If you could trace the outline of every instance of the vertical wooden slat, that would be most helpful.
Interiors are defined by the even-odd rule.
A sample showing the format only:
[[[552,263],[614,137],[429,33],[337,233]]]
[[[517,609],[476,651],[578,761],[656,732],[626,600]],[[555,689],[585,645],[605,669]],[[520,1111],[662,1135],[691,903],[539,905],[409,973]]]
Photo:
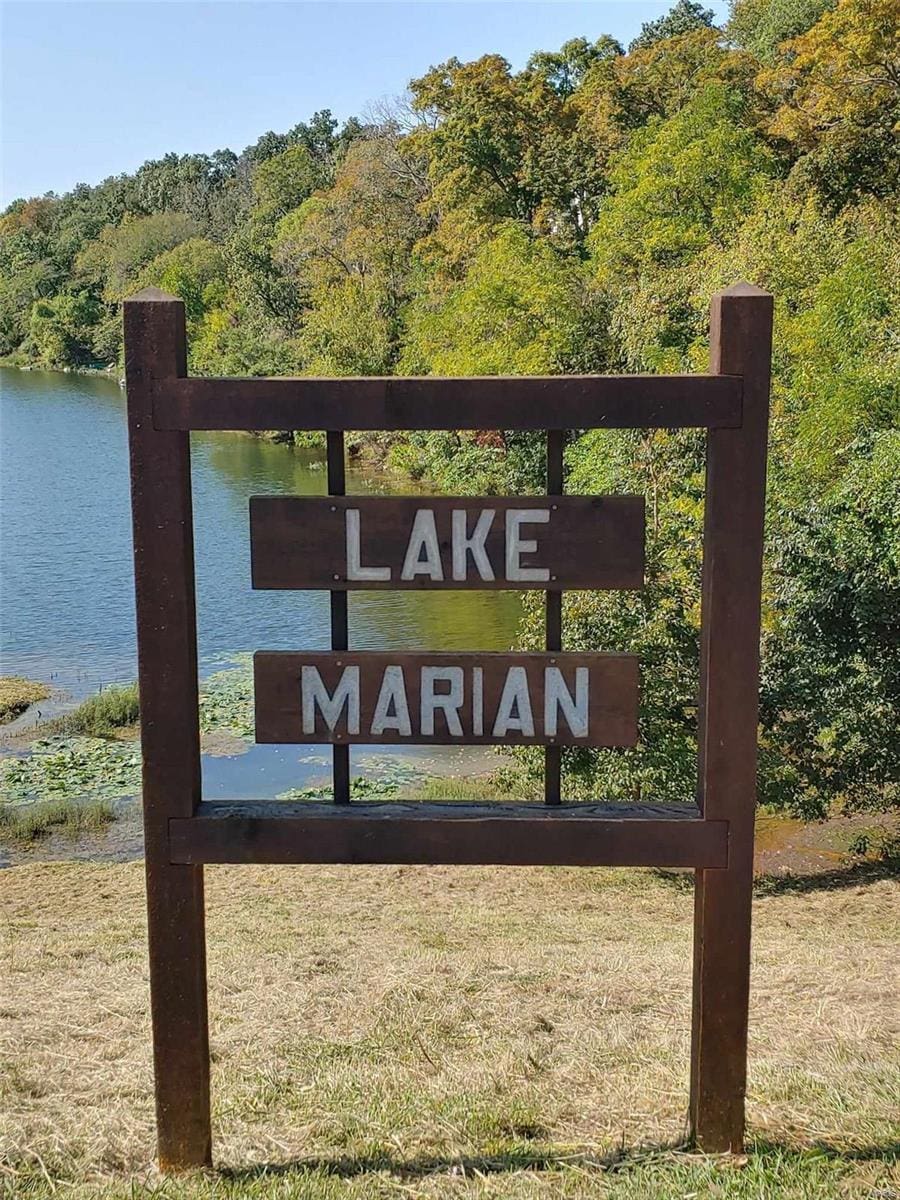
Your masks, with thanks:
[[[168,820],[193,816],[201,794],[196,633],[189,433],[156,431],[153,421],[153,393],[186,374],[185,315],[182,301],[148,288],[124,303],[126,377],[132,499],[143,776],[143,802],[151,1000],[159,1165],[164,1172],[206,1166],[211,1162],[203,867],[170,864]]]
[[[729,822],[729,862],[726,870],[697,870],[695,881],[694,999],[691,1076],[691,1125],[695,1142],[706,1152],[742,1151],[744,1123],[757,742],[760,606],[773,297],[744,283],[714,296],[711,309],[711,372],[743,376],[743,423],[740,429],[709,431],[708,440],[702,602],[698,801],[706,818]]]
[[[330,495],[343,496],[346,492],[346,487],[344,435],[342,431],[328,431],[327,436],[327,486]],[[330,595],[331,645],[333,650],[349,650],[348,603],[347,591],[332,591]],[[348,804],[350,800],[350,771],[349,746],[333,746],[333,799],[336,804]]]
[[[560,430],[548,430],[546,437],[546,482],[548,495],[562,495],[564,488],[564,465],[563,456],[565,440],[565,432]],[[545,595],[546,613],[545,646],[549,651],[562,649],[562,593],[558,591],[547,591]],[[556,805],[561,804],[561,748],[557,746],[548,746],[545,751],[545,804]]]

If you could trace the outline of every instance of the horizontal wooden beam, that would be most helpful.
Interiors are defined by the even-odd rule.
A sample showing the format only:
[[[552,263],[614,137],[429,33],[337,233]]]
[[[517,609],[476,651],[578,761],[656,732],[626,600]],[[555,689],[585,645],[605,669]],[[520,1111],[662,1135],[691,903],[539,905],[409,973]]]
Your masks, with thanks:
[[[195,817],[170,820],[170,854],[172,863],[300,863],[627,866],[725,868],[728,861],[728,822],[703,820],[693,805],[544,805],[401,803],[335,805],[270,801],[262,802],[201,803]]]
[[[664,376],[624,376],[496,377],[470,378],[398,377],[318,379],[224,378],[179,378],[157,381],[154,387],[154,424],[158,430],[327,430],[342,429],[369,430],[530,429],[740,427],[742,416],[742,378],[706,375]]]

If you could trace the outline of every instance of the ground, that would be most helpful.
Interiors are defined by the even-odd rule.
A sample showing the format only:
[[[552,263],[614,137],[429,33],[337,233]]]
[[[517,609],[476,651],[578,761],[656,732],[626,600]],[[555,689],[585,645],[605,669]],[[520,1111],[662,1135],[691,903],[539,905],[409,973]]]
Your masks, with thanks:
[[[19,676],[0,676],[0,723],[10,721],[22,713],[31,705],[50,696],[50,689],[43,683],[29,680]]]
[[[746,1161],[705,1159],[671,1149],[684,1138],[690,1017],[691,899],[689,878],[610,870],[293,867],[214,868],[206,872],[216,1171],[165,1182],[152,1169],[153,1129],[142,865],[136,864],[34,863],[11,868],[0,875],[0,1140],[0,1187],[17,1196],[365,1198],[398,1197],[614,1197],[633,1200],[709,1197],[895,1200],[900,1194],[900,1037],[896,951],[900,922],[900,883],[873,866],[764,884],[756,901]]]

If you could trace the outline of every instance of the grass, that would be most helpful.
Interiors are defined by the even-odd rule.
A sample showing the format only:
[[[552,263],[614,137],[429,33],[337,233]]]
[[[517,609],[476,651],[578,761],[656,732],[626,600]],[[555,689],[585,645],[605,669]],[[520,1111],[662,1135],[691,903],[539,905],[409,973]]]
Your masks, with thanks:
[[[23,713],[30,705],[46,698],[50,695],[50,690],[45,684],[29,680],[19,676],[0,676],[0,723],[8,722]]]
[[[212,868],[206,871],[216,1170],[164,1182],[152,1170],[153,1120],[142,865],[32,864],[4,871],[0,888],[0,1188],[17,1197],[327,1200],[334,1198],[560,1198],[790,1200],[893,1200],[900,1192],[900,1067],[896,949],[900,926],[900,882],[883,874],[842,885],[770,892],[756,900],[748,1106],[750,1142],[747,1160],[709,1159],[676,1151],[685,1130],[690,1016],[691,895],[649,872],[554,869],[299,867]]]
[[[97,800],[80,803],[67,798],[25,805],[0,804],[0,842],[12,842],[25,843],[37,841],[53,832],[59,832],[74,838],[86,833],[95,832],[114,820],[114,810],[107,800]]]
[[[510,797],[510,785],[507,779],[507,774],[501,770],[490,775],[465,777],[461,776],[449,776],[426,778],[410,795],[417,800],[436,802],[476,802],[490,800],[499,800]]]
[[[124,686],[110,686],[89,697],[70,713],[59,719],[58,725],[59,731],[65,734],[99,738],[113,737],[120,731],[135,725],[139,719],[139,701],[137,683]]]

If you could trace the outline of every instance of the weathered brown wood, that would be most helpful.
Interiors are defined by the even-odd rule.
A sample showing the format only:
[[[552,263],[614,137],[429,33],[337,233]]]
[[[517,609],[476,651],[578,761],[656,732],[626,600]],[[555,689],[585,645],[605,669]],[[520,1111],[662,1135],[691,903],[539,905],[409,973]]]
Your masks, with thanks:
[[[373,804],[355,803],[348,807],[260,802],[248,804],[203,804],[195,818],[171,821],[170,845],[173,861],[195,863],[416,863],[462,865],[631,865],[665,867],[723,867],[727,861],[727,823],[701,820],[694,806],[531,805]]]
[[[143,801],[151,998],[159,1162],[165,1172],[208,1166],[211,1158],[203,882],[202,867],[171,863],[168,842],[169,819],[191,817],[201,797],[189,436],[154,429],[151,399],[155,386],[166,386],[186,372],[184,307],[181,301],[150,288],[125,302],[125,354],[131,473],[143,775]]]
[[[557,576],[558,588],[548,587],[545,593],[545,646],[548,652],[562,651],[562,586],[573,588],[568,570],[551,572]],[[564,461],[565,431],[556,429],[547,431],[546,444],[546,486],[548,496],[562,496],[564,489]],[[561,801],[562,750],[556,745],[545,748],[544,779],[544,798],[547,805],[559,805]],[[644,512],[641,504],[640,529],[640,579],[643,584],[644,558]],[[561,511],[569,505],[560,502]]]
[[[124,306],[142,719],[151,991],[160,1163],[165,1171],[202,1166],[210,1162],[209,1081],[202,864],[208,862],[307,862],[624,865],[696,868],[694,994],[690,1111],[694,1139],[705,1151],[740,1150],[743,1137],[757,708],[759,611],[772,297],[742,284],[713,300],[712,375],[697,377],[595,377],[536,379],[187,380],[182,303],[149,288]],[[497,741],[548,745],[545,805],[201,803],[189,447],[188,430],[300,428],[328,430],[329,492],[345,491],[342,429],[546,429],[548,494],[563,493],[562,429],[704,426],[710,430],[704,551],[698,805],[560,805],[559,744],[631,745],[637,736],[637,662],[631,656],[562,654],[561,592],[564,587],[640,587],[643,574],[643,512],[637,520],[634,498],[591,498],[591,519],[609,528],[585,547],[583,514],[567,542],[558,521],[547,544],[549,579],[478,579],[478,586],[536,586],[546,591],[546,655],[354,654],[348,650],[348,586],[473,586],[473,579],[348,580],[346,566],[326,559],[335,544],[303,510],[302,520],[316,532],[287,553],[268,516],[253,568],[278,580],[257,586],[327,588],[331,593],[332,653],[256,655],[258,740],[334,743],[335,800],[349,800],[349,742],[478,744]],[[351,666],[360,670],[360,728],[347,728],[347,708],[332,702],[336,686]],[[387,514],[389,504],[453,505],[455,501],[352,501],[318,500],[336,520],[353,504]],[[525,691],[494,726],[510,668],[525,668]],[[395,671],[379,729],[371,729],[387,666],[405,671],[399,693]],[[474,512],[520,504],[511,499],[455,502]],[[544,685],[555,687],[555,731],[545,728]],[[419,680],[424,666],[456,671],[438,683]],[[586,710],[575,667],[590,672],[590,701]],[[318,692],[301,683],[302,666],[316,666]],[[400,692],[409,711],[409,728],[397,728]],[[522,731],[523,694],[535,726]],[[316,561],[319,583],[310,583],[306,554]],[[463,700],[441,700],[441,694],[459,685]],[[550,510],[563,516],[575,497]]]
[[[644,582],[644,498],[639,496],[493,497],[483,499],[439,497],[345,497],[335,494],[328,497],[271,496],[250,498],[250,520],[253,587],[264,589],[413,589],[537,589],[555,592],[562,589],[639,588]],[[532,511],[546,514],[546,522],[531,520],[514,524],[510,537],[536,542],[537,550],[518,553],[514,560],[529,574],[547,576],[522,580],[508,578],[506,558],[508,514]],[[463,538],[473,539],[484,513],[491,526],[482,543],[488,566],[463,546]],[[420,538],[431,529],[436,534],[440,579]],[[418,564],[414,578],[401,578],[412,539],[419,552],[413,555]],[[462,563],[454,570],[453,520],[457,520],[456,555],[463,554],[465,578],[457,579]]]
[[[741,379],[721,376],[634,376],[503,377],[469,378],[404,377],[319,379],[197,378],[172,380],[154,390],[154,414],[157,428],[171,430],[355,429],[359,430],[546,429],[551,420],[560,429],[670,427],[736,428],[741,424]]]
[[[571,744],[589,746],[629,746],[635,744],[637,733],[638,665],[634,656],[606,654],[478,654],[353,652],[339,653],[257,652],[254,658],[256,741],[261,743],[418,744]],[[584,734],[576,735],[558,703],[552,707],[557,729],[548,731],[545,724],[545,679],[561,680],[573,702],[578,697],[578,670],[584,671],[589,691]],[[388,667],[402,670],[402,687],[409,733],[394,728],[372,729]],[[451,717],[439,704],[423,706],[422,668],[456,671],[462,702],[453,705],[457,730],[450,729]],[[511,719],[502,723],[498,717],[510,667],[523,672],[529,696],[504,710]],[[339,709],[329,729],[320,704],[309,703],[308,721],[304,725],[303,700],[313,696],[315,687],[325,688],[324,703],[333,698]],[[343,680],[344,689],[358,693],[358,714],[351,727],[349,700],[337,691]],[[530,703],[533,735],[513,727],[516,721],[525,718],[524,701]],[[432,694],[448,694],[453,680],[442,678],[429,685]],[[390,717],[399,718],[401,705],[388,705]],[[303,668],[319,673],[303,683]],[[480,690],[482,718],[479,726],[477,697]],[[424,728],[427,711],[431,711],[431,729]]]
[[[744,377],[744,419],[742,429],[711,431],[708,444],[702,604],[701,683],[699,719],[699,804],[706,820],[727,820],[731,835],[727,870],[698,869],[695,888],[694,1002],[691,1085],[691,1123],[696,1143],[707,1152],[741,1151],[743,1142],[750,956],[751,903],[756,775],[760,604],[773,297],[742,283],[714,297],[711,312],[711,370]]]
[[[326,440],[327,480],[329,496],[340,497],[345,494],[346,484],[344,434],[340,431],[328,431]],[[346,591],[331,590],[330,596],[331,644],[333,651],[346,651],[349,645],[348,601]],[[332,769],[333,799],[335,804],[350,804],[350,765],[349,746],[334,745],[332,752]],[[251,519],[251,557],[253,552],[253,536]],[[326,500],[327,512],[334,507]],[[251,500],[251,515],[254,509]]]

